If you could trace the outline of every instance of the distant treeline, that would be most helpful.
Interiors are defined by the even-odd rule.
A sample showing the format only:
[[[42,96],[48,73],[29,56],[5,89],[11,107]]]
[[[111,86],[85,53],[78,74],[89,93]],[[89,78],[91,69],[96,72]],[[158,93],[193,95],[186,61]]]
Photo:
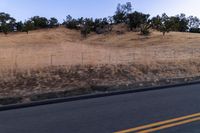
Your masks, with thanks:
[[[127,25],[129,31],[139,31],[143,35],[147,35],[150,33],[149,29],[154,29],[159,31],[163,33],[164,36],[166,32],[174,31],[183,32],[187,32],[200,33],[200,22],[199,18],[192,16],[186,17],[186,15],[182,13],[182,14],[174,16],[169,16],[164,12],[160,17],[160,15],[150,18],[150,15],[142,13],[143,12],[133,11],[132,3],[128,2],[124,4],[118,4],[117,9],[114,15],[108,17],[96,19],[90,18],[78,18],[76,19],[68,15],[62,24],[59,24],[58,20],[54,17],[48,19],[44,17],[36,16],[32,17],[24,22],[17,22],[15,18],[11,17],[11,15],[7,13],[1,12],[0,15],[0,32],[7,34],[10,32],[28,32],[32,30],[57,27],[60,25],[64,25],[66,28],[80,30],[82,35],[85,37],[91,32],[95,32],[99,34],[110,32],[112,31],[112,26],[118,24],[122,23]]]

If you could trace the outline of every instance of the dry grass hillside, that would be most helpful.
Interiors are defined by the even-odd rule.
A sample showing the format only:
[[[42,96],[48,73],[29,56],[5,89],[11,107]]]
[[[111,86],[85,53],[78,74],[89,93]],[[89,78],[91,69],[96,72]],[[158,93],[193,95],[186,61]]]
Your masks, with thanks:
[[[77,38],[80,38],[80,36],[78,32],[74,30],[69,30],[63,27],[59,28],[51,29],[44,29],[40,30],[30,31],[28,35],[24,32],[25,33],[11,33],[6,36],[4,34],[0,34],[0,42],[1,46],[5,45],[9,46],[8,45],[14,46],[15,45],[19,46],[22,45],[29,45],[29,46],[33,44],[35,45],[42,44],[58,44],[60,43],[70,41],[68,42],[73,42],[77,40]]]
[[[85,39],[82,38],[79,31],[71,30],[62,27],[51,29],[31,31],[30,34],[22,33],[13,33],[6,36],[0,33],[0,86],[1,90],[0,97],[16,95],[21,95],[25,96],[34,93],[40,93],[63,90],[65,88],[71,86],[85,86],[97,84],[127,84],[142,81],[159,80],[157,79],[190,76],[198,76],[200,73],[200,34],[172,32],[163,37],[161,33],[156,31],[151,32],[150,36],[142,36],[137,32],[127,32],[124,25],[114,26],[112,33],[99,35],[92,33]]]
[[[79,32],[80,31],[70,30],[63,27],[55,29],[39,30],[30,32],[30,34],[22,33],[14,33],[7,35],[9,36],[0,35],[0,62],[1,64],[0,69],[11,69],[15,68],[20,69],[27,69],[40,67],[45,67],[51,65],[55,66],[62,65],[93,64],[91,65],[100,64],[123,64],[128,62],[165,60],[164,61],[187,59],[198,57],[200,45],[199,46],[200,38],[200,34],[184,33],[172,32],[168,34],[163,38],[162,34],[158,32],[153,31],[150,36],[142,36],[135,32],[127,32],[123,31],[124,26],[116,26],[112,33],[108,34],[102,35],[91,34],[87,39],[82,39]],[[117,31],[122,31],[122,34],[118,34]]]

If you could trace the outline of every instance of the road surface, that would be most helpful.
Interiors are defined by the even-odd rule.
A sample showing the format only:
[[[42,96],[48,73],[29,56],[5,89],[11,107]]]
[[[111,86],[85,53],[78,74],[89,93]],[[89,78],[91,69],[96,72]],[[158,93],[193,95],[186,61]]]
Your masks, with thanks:
[[[55,104],[27,108],[0,112],[0,133],[109,133],[116,132],[120,133],[131,132],[137,132],[146,133],[150,132],[163,133],[200,133],[200,85],[189,85],[191,86],[177,87],[161,90],[150,91],[137,93],[133,93],[121,95],[91,99]]]

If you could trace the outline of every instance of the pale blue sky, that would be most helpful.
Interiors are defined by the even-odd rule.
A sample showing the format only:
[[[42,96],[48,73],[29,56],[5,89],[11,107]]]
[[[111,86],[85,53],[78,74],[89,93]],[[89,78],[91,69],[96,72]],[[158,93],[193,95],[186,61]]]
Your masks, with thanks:
[[[75,18],[83,16],[84,17],[92,17],[96,18],[101,17],[105,17],[113,15],[116,9],[117,4],[120,3],[132,2],[134,9],[135,10],[150,14],[154,16],[154,15],[161,14],[165,12],[170,15],[175,15],[181,13],[185,13],[189,16],[190,15],[192,15],[200,17],[200,0],[0,0],[0,12],[5,12],[9,13],[18,20],[24,20],[31,17],[35,15],[44,16],[48,18],[53,16],[57,18],[62,22],[66,15],[70,14]]]

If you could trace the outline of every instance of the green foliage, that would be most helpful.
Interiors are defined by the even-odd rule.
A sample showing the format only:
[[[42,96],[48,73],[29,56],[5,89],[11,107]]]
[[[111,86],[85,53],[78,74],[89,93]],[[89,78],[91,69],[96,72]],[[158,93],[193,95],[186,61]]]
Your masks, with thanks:
[[[48,19],[44,17],[36,16],[33,17],[27,21],[26,21],[23,23],[22,21],[18,22],[16,22],[16,20],[8,14],[3,12],[0,12],[0,32],[3,32],[5,34],[9,34],[7,33],[16,31],[23,32],[27,32],[27,33],[31,30],[39,29],[43,28],[47,28],[51,27],[49,28],[57,27],[59,24],[57,19],[53,17],[48,20]]]
[[[35,16],[31,18],[30,21],[32,21],[34,25],[34,29],[48,28],[48,26],[49,22],[47,18],[38,16]]]
[[[141,35],[149,35],[150,33],[149,29],[151,28],[151,25],[148,23],[144,24],[141,24],[140,31]]]
[[[8,21],[12,19],[15,19],[11,17],[10,14],[4,13],[5,12],[0,12],[0,23],[6,23]]]
[[[169,17],[164,13],[163,15],[162,13],[161,24],[159,30],[159,31],[163,33],[163,35],[164,37],[166,33],[170,32],[171,28],[171,25]]]
[[[199,33],[200,20],[196,17],[190,16],[187,19],[185,14],[182,14],[174,16],[169,17],[165,13],[160,16],[152,17],[151,21],[150,18],[149,20],[150,15],[135,11],[133,13],[132,8],[133,10],[131,2],[128,2],[124,4],[118,4],[117,7],[115,14],[106,18],[100,18],[96,19],[90,18],[84,18],[82,17],[77,19],[73,18],[69,15],[66,18],[66,20],[64,20],[63,24],[66,28],[80,30],[82,35],[85,37],[91,32],[95,32],[98,34],[108,33],[108,32],[112,31],[112,27],[114,24],[125,23],[129,28],[132,32],[135,29],[140,30],[141,34],[144,35],[148,35],[151,28],[155,29],[163,33],[164,36],[167,32],[173,31],[186,32],[192,32]],[[58,20],[54,17],[53,17],[48,20],[48,19],[44,17],[36,16],[31,17],[28,21],[22,22],[23,21],[18,22],[12,17],[8,13],[0,12],[0,32],[4,32],[2,33],[7,34],[10,32],[18,31],[23,32],[27,32],[27,33],[32,30],[40,29],[45,28],[53,28],[59,26],[59,24]]]
[[[188,17],[189,25],[188,23],[189,31],[189,32],[196,33],[200,33],[200,27],[199,29],[200,23],[200,19],[196,17],[192,16],[190,16]]]
[[[159,30],[161,25],[162,25],[162,19],[158,14],[157,16],[152,18],[151,21],[151,27],[154,29]]]
[[[199,18],[192,16],[190,16],[186,19],[188,19],[188,22],[189,32],[196,33],[200,33],[200,27],[199,29],[200,23],[200,22]]]
[[[92,32],[97,32],[95,33],[100,34],[111,31],[112,29],[110,25],[112,23],[112,19],[110,16],[109,18],[97,19],[93,20],[93,18],[80,18],[76,19],[72,18],[69,14],[66,18],[65,22],[62,24],[64,24],[66,28],[79,30],[79,29],[81,30],[81,34],[83,37],[87,37],[88,34]]]
[[[16,24],[16,30],[22,32],[23,30],[24,25],[22,21],[18,22]]]
[[[84,20],[84,24],[82,24],[81,30],[81,34],[83,37],[87,37],[87,36],[90,32],[94,31],[94,23],[92,18],[85,18]]]
[[[179,18],[178,26],[178,30],[176,31],[185,32],[189,29],[188,24],[189,23],[188,19],[187,19],[185,14],[182,13],[182,14],[176,16],[177,18],[178,20]]]
[[[79,22],[75,19],[73,19],[69,14],[66,18],[66,21],[64,23],[66,27],[66,28],[73,29],[78,29]]]
[[[173,31],[186,32],[188,29],[189,28],[188,25],[189,22],[185,15],[186,14],[175,15],[177,16],[168,17],[165,13],[161,15],[163,16],[162,17],[158,16],[157,17],[153,17],[151,21],[151,24],[153,28],[158,30],[164,33],[163,34],[164,36],[166,32]]]
[[[190,28],[189,32],[194,33],[200,33],[200,28]]]
[[[90,27],[88,26],[90,25],[85,24],[83,26],[82,24],[81,30],[81,34],[85,39],[87,36],[91,31]]]
[[[97,34],[101,34],[111,32],[112,30],[112,19],[110,18],[105,18],[101,19],[95,19],[94,24],[94,30]]]
[[[146,24],[148,21],[150,15],[148,14],[144,14],[136,11],[127,15],[127,23],[131,31],[136,28],[141,28],[139,27],[143,24]]]
[[[59,25],[58,21],[55,17],[51,17],[53,18],[50,18],[49,23],[49,27],[52,28],[60,26]]]
[[[0,28],[1,32],[5,33],[3,34],[8,34],[8,32],[13,32],[15,29],[15,25],[16,21],[15,23],[16,20],[8,14],[3,12],[1,12],[0,15]]]
[[[5,23],[2,23],[1,25],[1,29],[4,34],[7,35],[9,31],[9,25]]]
[[[23,29],[23,31],[27,33],[28,35],[29,31],[34,30],[34,22],[33,22],[30,20],[26,21],[25,21]]]
[[[127,18],[127,14],[131,13],[132,11],[132,6],[131,2],[127,2],[126,4],[118,4],[117,9],[114,16],[113,15],[113,19],[116,24],[121,23],[122,23],[126,22]]]

